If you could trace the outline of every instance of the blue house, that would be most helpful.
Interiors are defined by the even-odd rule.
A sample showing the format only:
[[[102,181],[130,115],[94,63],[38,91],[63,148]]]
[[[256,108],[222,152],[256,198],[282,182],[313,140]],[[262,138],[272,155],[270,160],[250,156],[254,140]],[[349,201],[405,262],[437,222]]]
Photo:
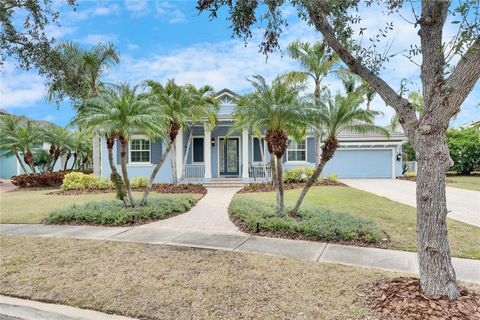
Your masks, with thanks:
[[[193,139],[186,155],[186,148],[190,134],[189,129],[181,130],[176,138],[174,155],[176,167],[176,175],[181,182],[196,182],[207,183],[213,180],[235,178],[244,182],[253,182],[264,181],[265,175],[262,159],[262,151],[267,149],[264,139],[259,140],[253,133],[246,130],[232,134],[229,130],[233,121],[232,114],[239,95],[227,89],[223,89],[215,96],[221,103],[217,125],[212,131],[200,126],[193,127]],[[361,134],[345,132],[339,135],[339,149],[324,170],[323,176],[333,173],[342,178],[394,178],[402,174],[401,145],[407,140],[403,132],[391,132],[390,138],[375,133]],[[143,176],[148,177],[161,156],[166,144],[161,141],[151,141],[140,132],[132,135],[127,151],[127,164],[129,177]],[[291,141],[283,160],[285,169],[301,167],[315,167],[318,145],[313,132],[309,132],[304,141],[300,142]],[[94,165],[103,177],[108,177],[111,172],[107,156],[107,148],[104,138],[102,141],[100,163]],[[170,183],[173,178],[170,154],[156,178],[156,183]],[[117,143],[114,148],[114,160],[120,172],[120,149]],[[269,174],[269,159],[268,152],[264,152],[266,158],[267,174]],[[184,166],[184,156],[186,161]]]

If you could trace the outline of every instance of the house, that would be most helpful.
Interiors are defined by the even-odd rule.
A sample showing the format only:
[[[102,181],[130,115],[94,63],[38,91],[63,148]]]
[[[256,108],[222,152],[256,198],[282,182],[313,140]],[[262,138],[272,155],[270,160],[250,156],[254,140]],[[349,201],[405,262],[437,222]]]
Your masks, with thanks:
[[[211,132],[200,126],[193,127],[193,139],[187,155],[185,153],[190,131],[186,129],[179,132],[175,142],[175,159],[177,175],[184,182],[208,182],[213,179],[226,178],[239,178],[244,182],[255,182],[264,180],[264,173],[260,145],[266,150],[265,143],[246,130],[228,135],[229,129],[233,121],[232,115],[238,95],[227,89],[222,89],[216,96],[221,105],[217,125]],[[375,133],[367,134],[346,133],[339,135],[339,149],[324,170],[324,176],[333,173],[342,178],[394,178],[402,174],[401,145],[407,140],[403,132],[391,132],[390,138]],[[151,173],[154,165],[160,158],[166,144],[161,141],[150,141],[142,133],[132,134],[127,150],[127,164],[129,177],[142,176],[148,177]],[[310,132],[302,143],[291,141],[283,161],[285,169],[315,166],[317,145],[314,134]],[[155,178],[157,183],[167,183],[172,181],[172,168],[170,155]],[[111,172],[108,160],[105,140],[103,138],[101,152],[101,176],[108,177]],[[120,173],[120,150],[118,142],[114,148],[114,160]],[[267,167],[269,162],[268,152],[265,152]],[[184,168],[184,157],[188,157]]]

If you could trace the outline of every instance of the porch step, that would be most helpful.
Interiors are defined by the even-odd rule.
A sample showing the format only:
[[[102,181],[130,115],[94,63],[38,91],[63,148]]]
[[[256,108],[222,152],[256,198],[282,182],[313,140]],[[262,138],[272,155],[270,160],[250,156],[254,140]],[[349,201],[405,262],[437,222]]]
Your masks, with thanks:
[[[204,184],[205,187],[244,187],[246,184],[242,182],[243,181],[239,178],[214,178],[209,182]]]

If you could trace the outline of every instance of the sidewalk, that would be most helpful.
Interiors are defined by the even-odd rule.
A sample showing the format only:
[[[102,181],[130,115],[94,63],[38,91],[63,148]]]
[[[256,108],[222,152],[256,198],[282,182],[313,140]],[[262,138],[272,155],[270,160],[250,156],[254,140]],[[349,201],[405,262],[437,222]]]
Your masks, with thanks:
[[[104,227],[82,226],[36,225],[2,224],[0,230],[1,235],[26,236],[59,237],[79,239],[86,239],[169,245],[232,251],[296,258],[304,260],[334,263],[392,271],[418,274],[417,253],[410,252],[324,243],[251,236],[247,234],[191,231],[186,231],[143,226],[139,227]],[[458,280],[480,283],[480,260],[452,258]]]
[[[0,318],[1,320],[3,315],[5,319],[19,320],[17,319],[28,320],[134,320],[136,319],[121,316],[108,314],[96,311],[77,308],[63,305],[53,304],[4,296],[0,296]]]

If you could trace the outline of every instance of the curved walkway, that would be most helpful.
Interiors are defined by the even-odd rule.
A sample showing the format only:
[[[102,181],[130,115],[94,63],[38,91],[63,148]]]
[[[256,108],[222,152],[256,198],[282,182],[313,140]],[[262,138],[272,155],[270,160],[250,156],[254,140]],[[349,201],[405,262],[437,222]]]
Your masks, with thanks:
[[[203,232],[208,231],[221,233],[244,234],[229,220],[228,208],[231,201],[236,192],[240,190],[240,187],[214,187],[212,188],[207,188],[208,192],[191,210],[185,213],[168,219],[162,220],[144,225],[138,228],[159,229],[165,229],[183,231],[196,231]]]
[[[416,207],[416,183],[410,181],[391,179],[342,179],[341,181],[351,187],[379,195],[400,203]],[[451,187],[446,186],[446,191],[447,199],[448,217],[465,223],[480,227],[480,192]]]

